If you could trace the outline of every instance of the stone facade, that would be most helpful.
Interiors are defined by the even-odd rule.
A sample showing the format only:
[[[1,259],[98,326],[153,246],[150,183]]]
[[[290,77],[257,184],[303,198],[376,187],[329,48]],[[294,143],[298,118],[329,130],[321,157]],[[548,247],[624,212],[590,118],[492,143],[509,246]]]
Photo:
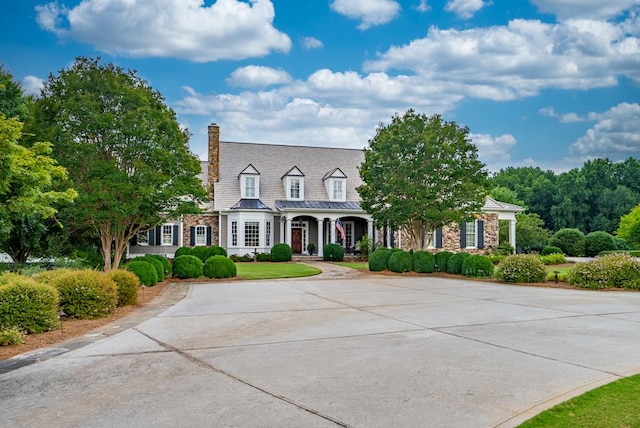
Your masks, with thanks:
[[[211,245],[218,245],[219,239],[219,231],[218,222],[219,220],[217,215],[207,214],[201,215],[186,215],[183,219],[183,235],[182,246],[190,247],[191,232],[191,228],[200,225],[211,227]]]

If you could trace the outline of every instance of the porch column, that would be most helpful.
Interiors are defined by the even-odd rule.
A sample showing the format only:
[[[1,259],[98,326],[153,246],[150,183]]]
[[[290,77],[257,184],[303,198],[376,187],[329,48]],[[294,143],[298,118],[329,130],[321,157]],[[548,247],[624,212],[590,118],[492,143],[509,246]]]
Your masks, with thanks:
[[[291,232],[292,220],[289,218],[287,218],[286,221],[286,244],[290,246],[290,248],[292,243],[291,240]]]
[[[324,218],[320,218],[322,219],[317,219],[318,231],[318,253],[317,251],[318,256],[322,257],[323,255],[323,248],[324,244],[323,241],[324,235],[323,230]]]
[[[285,218],[282,218],[281,216],[280,223],[280,238],[279,242],[281,243],[285,243],[285,226],[286,228]]]
[[[515,251],[516,245],[516,221],[515,219],[513,220],[509,220],[509,241],[510,245],[514,248]]]
[[[335,219],[331,219],[330,222],[330,229],[331,227],[330,234],[330,243],[335,243],[336,241],[336,221]]]
[[[369,240],[372,244],[374,242],[373,227],[373,221],[374,220],[371,219],[367,220],[367,235],[369,239]]]

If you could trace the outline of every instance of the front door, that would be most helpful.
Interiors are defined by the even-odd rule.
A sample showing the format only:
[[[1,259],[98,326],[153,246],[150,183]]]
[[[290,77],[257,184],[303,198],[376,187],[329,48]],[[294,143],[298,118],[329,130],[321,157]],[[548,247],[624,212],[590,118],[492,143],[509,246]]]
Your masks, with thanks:
[[[291,239],[292,245],[292,252],[295,253],[302,253],[302,229],[300,228],[293,228],[291,229],[292,233]]]

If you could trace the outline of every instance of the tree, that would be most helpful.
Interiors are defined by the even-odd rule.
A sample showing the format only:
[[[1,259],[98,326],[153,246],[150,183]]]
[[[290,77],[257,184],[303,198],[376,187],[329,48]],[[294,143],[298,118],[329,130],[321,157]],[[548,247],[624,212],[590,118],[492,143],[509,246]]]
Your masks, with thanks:
[[[640,248],[640,205],[635,206],[629,213],[621,217],[619,226],[616,232],[616,236],[626,241],[632,248],[636,249]]]
[[[188,150],[188,131],[180,129],[174,111],[167,107],[161,94],[153,89],[133,71],[127,71],[112,64],[101,64],[99,59],[90,59],[79,57],[70,68],[61,70],[57,76],[50,75],[36,104],[37,123],[47,134],[54,145],[54,154],[57,160],[70,171],[70,178],[80,193],[76,204],[64,210],[60,216],[71,228],[99,239],[107,271],[118,267],[128,242],[139,232],[160,223],[166,218],[174,218],[183,214],[199,212],[198,206],[206,200],[206,192],[199,178],[200,160]]]
[[[479,212],[484,203],[488,188],[487,174],[477,156],[477,149],[468,138],[468,128],[461,128],[453,122],[444,122],[440,115],[426,116],[411,109],[402,115],[396,114],[388,126],[381,125],[365,150],[365,159],[360,168],[360,175],[364,183],[358,189],[363,209],[370,213],[378,224],[406,231],[409,235],[412,249],[423,249],[427,247],[429,232],[441,226],[462,221]]]
[[[13,75],[4,69],[4,65],[0,65],[0,112],[4,113],[7,118],[16,118],[22,122],[24,122],[29,116],[29,106],[32,101],[31,97],[25,95],[21,86],[18,82],[15,81]]]

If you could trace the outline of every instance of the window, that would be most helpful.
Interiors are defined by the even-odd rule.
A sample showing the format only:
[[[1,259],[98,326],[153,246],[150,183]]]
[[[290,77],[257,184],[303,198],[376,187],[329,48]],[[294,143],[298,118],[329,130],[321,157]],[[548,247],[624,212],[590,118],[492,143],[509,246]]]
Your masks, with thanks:
[[[200,225],[195,227],[195,245],[199,246],[203,246],[206,245],[206,226]]]
[[[163,225],[162,228],[162,236],[161,245],[173,245],[173,226],[171,225]]]
[[[343,201],[345,200],[343,188],[343,180],[339,179],[335,179],[333,180],[332,181],[332,200],[335,201]]]
[[[149,243],[149,231],[142,231],[137,233],[137,245],[148,245]]]
[[[426,232],[424,237],[424,241],[427,248],[435,248],[436,246],[436,234],[435,230],[431,230],[431,231]]]
[[[301,180],[298,178],[290,178],[290,187],[289,185],[290,193],[290,199],[300,199],[301,197],[301,191],[300,193],[301,187]]]
[[[245,177],[244,180],[245,180],[244,195],[245,198],[256,198],[256,178],[254,177]]]
[[[265,246],[269,247],[271,244],[271,222],[269,221],[268,220],[265,224]]]
[[[238,244],[238,222],[236,221],[232,221],[231,226],[231,241],[232,241],[231,245],[233,246],[237,246]]]
[[[245,242],[245,246],[250,247],[255,247],[259,246],[259,222],[255,221],[247,221],[245,223],[244,238]]]
[[[477,225],[476,221],[466,222],[466,228],[465,232],[466,236],[465,235],[466,241],[466,246],[467,248],[472,247],[477,247]]]

